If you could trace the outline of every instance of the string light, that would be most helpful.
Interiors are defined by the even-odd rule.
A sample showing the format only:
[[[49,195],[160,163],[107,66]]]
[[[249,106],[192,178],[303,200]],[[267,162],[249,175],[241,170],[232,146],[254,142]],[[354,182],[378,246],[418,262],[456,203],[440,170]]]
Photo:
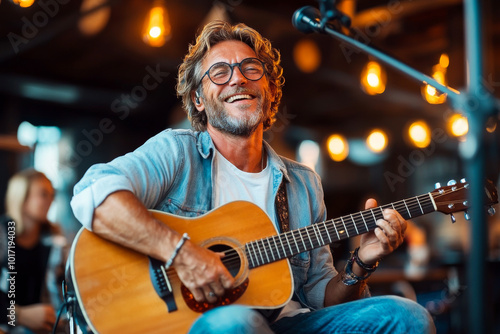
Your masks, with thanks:
[[[437,82],[443,85],[446,85],[446,72],[449,65],[449,58],[447,54],[443,53],[440,57],[439,63],[433,66],[432,72],[433,70],[432,76]],[[446,100],[446,94],[439,93],[436,88],[427,84],[427,85],[423,86],[421,90],[422,95],[427,102],[431,104],[443,104]]]
[[[34,0],[12,0],[13,3],[20,6],[21,7],[26,8],[32,6],[34,2]]]
[[[109,5],[104,5],[106,0],[83,0],[80,9],[82,13],[92,10],[97,7],[100,7],[100,9],[95,10],[91,13],[86,15],[81,18],[78,23],[78,27],[81,33],[87,36],[95,35],[104,29],[108,22],[111,13],[111,9]]]
[[[383,151],[387,146],[388,141],[387,136],[384,131],[378,129],[374,129],[368,136],[366,141],[368,148],[374,152],[378,153]]]
[[[313,40],[307,39],[302,39],[295,44],[293,51],[293,58],[296,65],[302,72],[307,73],[311,73],[317,70],[321,62],[321,53],[318,46]]]
[[[419,120],[421,121],[416,121],[411,124],[408,128],[408,135],[411,142],[415,147],[421,148],[425,148],[430,144],[431,140],[430,128],[425,121]]]
[[[468,122],[467,118],[457,113],[455,113],[449,118],[448,123],[448,130],[453,136],[457,137],[461,137],[467,134],[469,129]]]
[[[364,68],[361,74],[361,87],[367,94],[372,95],[381,94],[385,91],[386,83],[386,75],[385,70],[381,67],[379,63],[374,61],[369,61]]]
[[[349,146],[347,141],[342,135],[336,134],[332,134],[334,135],[329,136],[327,140],[327,147],[329,155],[331,159],[337,162],[343,161],[348,156],[349,150]]]
[[[154,47],[160,47],[164,45],[166,41],[170,39],[171,32],[171,28],[168,13],[165,6],[163,1],[156,1],[150,11],[146,20],[145,27],[143,34],[143,38],[146,43]]]

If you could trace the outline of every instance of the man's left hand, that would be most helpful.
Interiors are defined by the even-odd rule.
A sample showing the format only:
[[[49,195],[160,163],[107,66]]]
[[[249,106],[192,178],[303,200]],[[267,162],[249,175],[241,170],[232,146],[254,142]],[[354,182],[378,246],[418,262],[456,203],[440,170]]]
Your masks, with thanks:
[[[383,257],[391,253],[403,243],[404,239],[404,235],[407,227],[407,223],[396,210],[388,209],[384,209],[383,214],[384,219],[380,219],[376,221],[377,227],[374,231],[369,232],[361,236],[360,247],[358,254],[359,258],[365,263],[369,265],[374,264]],[[365,205],[365,209],[377,207],[377,202],[373,199],[368,199]]]

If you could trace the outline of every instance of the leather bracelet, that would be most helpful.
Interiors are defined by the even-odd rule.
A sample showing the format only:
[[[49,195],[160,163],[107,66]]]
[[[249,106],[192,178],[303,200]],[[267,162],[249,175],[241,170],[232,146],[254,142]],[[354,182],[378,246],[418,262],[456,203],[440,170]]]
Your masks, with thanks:
[[[177,244],[170,258],[166,263],[165,266],[165,270],[168,270],[172,265],[179,251],[186,241],[190,239],[187,233],[184,233],[182,237]]]
[[[351,258],[347,262],[345,266],[344,270],[342,274],[342,281],[345,285],[349,286],[354,285],[360,282],[365,280],[375,271],[379,264],[379,260],[374,266],[369,266],[361,261],[358,257],[359,246],[352,253]],[[362,268],[367,272],[364,276],[359,276],[354,273],[352,269],[352,266],[355,261]]]
[[[378,267],[380,261],[378,261],[373,265],[369,265],[365,263],[359,258],[358,253],[360,247],[357,247],[354,251],[353,253],[353,257],[356,262],[361,268],[370,273],[374,272]]]
[[[342,274],[342,281],[345,285],[349,286],[354,285],[368,278],[371,274],[371,272],[367,272],[367,274],[363,276],[357,276],[352,270],[352,266],[354,262],[354,258],[352,256],[347,262],[345,266],[344,270]]]

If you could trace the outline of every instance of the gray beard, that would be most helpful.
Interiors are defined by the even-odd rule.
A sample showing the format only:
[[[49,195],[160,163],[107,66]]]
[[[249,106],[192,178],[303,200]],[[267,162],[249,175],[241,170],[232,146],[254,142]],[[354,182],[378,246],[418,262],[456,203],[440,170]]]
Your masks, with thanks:
[[[266,117],[270,106],[270,101],[269,103],[266,95],[264,98],[265,102],[263,106],[262,99],[258,102],[257,112],[242,118],[238,118],[230,115],[224,107],[223,102],[205,99],[205,109],[208,118],[208,122],[215,128],[222,132],[235,136],[244,137],[248,137],[255,132],[260,123],[264,121]]]

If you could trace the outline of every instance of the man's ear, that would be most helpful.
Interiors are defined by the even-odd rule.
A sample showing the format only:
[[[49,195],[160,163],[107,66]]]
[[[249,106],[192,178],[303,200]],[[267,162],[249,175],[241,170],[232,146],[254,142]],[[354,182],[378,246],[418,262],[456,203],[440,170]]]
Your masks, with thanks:
[[[197,110],[200,111],[204,110],[204,105],[202,99],[202,98],[197,90],[191,92],[191,98]]]

